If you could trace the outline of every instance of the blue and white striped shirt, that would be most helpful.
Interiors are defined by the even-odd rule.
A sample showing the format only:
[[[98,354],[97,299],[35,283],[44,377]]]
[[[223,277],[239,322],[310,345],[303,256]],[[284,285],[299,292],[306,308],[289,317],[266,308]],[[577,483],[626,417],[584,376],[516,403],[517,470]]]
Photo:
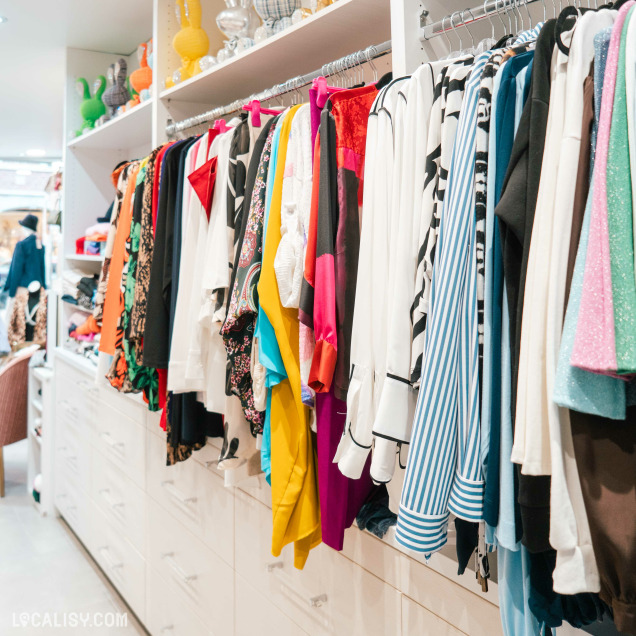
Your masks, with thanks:
[[[481,468],[479,431],[480,427],[475,232],[475,197],[474,174],[478,95],[482,70],[491,55],[489,50],[476,59],[465,89],[448,181],[449,185],[444,204],[433,276],[421,385],[416,412],[412,440],[400,505],[396,538],[405,547],[429,554],[440,549],[446,542],[449,513],[470,521],[480,521],[483,513],[483,482]]]

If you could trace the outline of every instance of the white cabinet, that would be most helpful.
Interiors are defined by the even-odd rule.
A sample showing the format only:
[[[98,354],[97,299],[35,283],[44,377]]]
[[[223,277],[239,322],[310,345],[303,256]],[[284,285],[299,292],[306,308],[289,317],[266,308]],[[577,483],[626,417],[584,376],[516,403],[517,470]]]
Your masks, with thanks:
[[[234,570],[214,552],[182,526],[177,517],[166,511],[155,501],[150,500],[148,507],[148,527],[153,529],[148,536],[148,562],[151,568],[160,573],[163,579],[167,580],[181,591],[203,621],[210,621],[211,632],[217,636],[232,634],[234,629]]]

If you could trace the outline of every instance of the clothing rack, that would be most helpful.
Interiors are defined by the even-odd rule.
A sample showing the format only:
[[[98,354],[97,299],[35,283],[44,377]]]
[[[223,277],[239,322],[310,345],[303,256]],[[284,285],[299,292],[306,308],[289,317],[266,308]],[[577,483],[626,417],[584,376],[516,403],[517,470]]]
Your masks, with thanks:
[[[313,82],[313,80],[321,76],[330,76],[342,73],[350,69],[372,61],[391,52],[392,48],[390,40],[380,44],[370,46],[363,50],[356,52],[324,65],[320,69],[308,74],[298,76],[258,93],[245,98],[237,100],[225,106],[217,107],[205,112],[178,122],[170,123],[166,128],[166,134],[170,138],[188,129],[223,117],[227,115],[241,110],[242,106],[252,100],[267,101],[299,89]]]
[[[420,15],[420,40],[425,41],[440,34],[455,30],[461,26],[466,27],[471,24],[487,18],[491,20],[493,15],[501,15],[502,11],[512,10],[516,12],[527,10],[527,6],[540,0],[486,0],[482,5],[475,7],[453,12],[442,19],[430,24],[426,23],[429,13],[425,8]],[[541,0],[545,11],[545,0]]]

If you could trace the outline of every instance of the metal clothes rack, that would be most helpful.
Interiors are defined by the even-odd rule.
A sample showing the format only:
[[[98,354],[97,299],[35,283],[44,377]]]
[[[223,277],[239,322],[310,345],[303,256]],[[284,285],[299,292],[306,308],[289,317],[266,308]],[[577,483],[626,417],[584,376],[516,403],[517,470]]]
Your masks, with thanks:
[[[320,69],[308,74],[295,77],[281,84],[276,85],[259,93],[233,102],[227,105],[214,108],[208,111],[181,121],[169,124],[166,128],[166,134],[170,138],[188,129],[220,118],[240,110],[243,105],[254,99],[261,101],[267,101],[291,92],[297,91],[301,88],[313,82],[313,80],[321,76],[330,76],[342,73],[350,69],[372,61],[393,51],[390,40],[380,44],[370,46],[364,49],[324,65]]]
[[[420,40],[425,41],[440,34],[455,30],[461,26],[467,26],[471,24],[487,18],[490,20],[493,15],[500,15],[500,11],[518,11],[521,9],[526,10],[528,5],[540,1],[538,0],[488,0],[479,6],[458,11],[456,11],[433,23],[427,25],[427,20],[429,13],[425,8],[420,15]],[[545,9],[545,0],[542,1]],[[454,19],[457,15],[458,20]]]

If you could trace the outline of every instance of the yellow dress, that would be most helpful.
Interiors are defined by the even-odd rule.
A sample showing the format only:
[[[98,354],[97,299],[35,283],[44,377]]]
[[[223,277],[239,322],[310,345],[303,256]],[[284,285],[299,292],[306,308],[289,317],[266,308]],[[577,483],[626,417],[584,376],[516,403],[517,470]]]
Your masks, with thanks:
[[[298,309],[284,308],[281,303],[274,268],[274,261],[280,241],[282,187],[287,149],[292,120],[300,105],[290,110],[283,121],[278,149],[275,178],[266,233],[265,252],[258,288],[259,301],[273,327],[287,375],[287,379],[271,388],[271,480],[273,521],[272,554],[278,557],[285,545],[294,542],[294,566],[303,569],[310,550],[321,543],[321,527],[315,455],[310,429],[309,409],[302,403],[299,354],[299,328]]]

